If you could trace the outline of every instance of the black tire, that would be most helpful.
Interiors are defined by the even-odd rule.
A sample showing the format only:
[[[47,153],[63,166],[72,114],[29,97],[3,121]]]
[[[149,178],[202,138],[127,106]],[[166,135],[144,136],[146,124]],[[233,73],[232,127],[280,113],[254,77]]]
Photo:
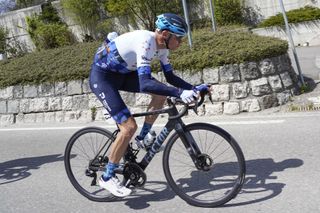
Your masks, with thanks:
[[[195,123],[186,126],[185,130],[192,134],[202,154],[208,155],[208,162],[212,163],[208,171],[198,170],[192,160],[177,133],[173,134],[168,141],[163,156],[163,167],[165,176],[169,184],[176,194],[191,205],[203,207],[214,207],[221,206],[235,197],[241,189],[245,178],[245,160],[242,152],[239,146],[229,133],[222,129],[216,126],[204,123]],[[205,141],[204,145],[204,140],[208,140],[211,142]]]
[[[112,134],[108,131],[104,129],[96,127],[87,127],[89,128],[84,128],[76,132],[70,139],[67,145],[65,150],[64,161],[66,172],[70,181],[76,190],[84,196],[90,200],[95,201],[101,202],[110,201],[115,198],[110,193],[103,189],[98,186],[97,182],[101,175],[104,169],[102,168],[95,172],[96,177],[96,181],[93,182],[94,178],[86,175],[86,170],[88,169],[90,160],[93,160],[98,152],[109,139],[107,146],[103,149],[108,153],[109,145],[113,142],[112,138]]]

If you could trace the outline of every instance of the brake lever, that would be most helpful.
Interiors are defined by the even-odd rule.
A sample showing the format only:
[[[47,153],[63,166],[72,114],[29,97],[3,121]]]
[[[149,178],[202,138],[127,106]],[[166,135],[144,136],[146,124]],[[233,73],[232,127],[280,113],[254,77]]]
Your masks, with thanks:
[[[212,104],[213,104],[212,96],[211,92],[208,92],[209,99]]]
[[[198,110],[197,112],[198,106],[198,101],[197,101],[194,106],[193,108],[192,108],[196,115],[198,115]]]

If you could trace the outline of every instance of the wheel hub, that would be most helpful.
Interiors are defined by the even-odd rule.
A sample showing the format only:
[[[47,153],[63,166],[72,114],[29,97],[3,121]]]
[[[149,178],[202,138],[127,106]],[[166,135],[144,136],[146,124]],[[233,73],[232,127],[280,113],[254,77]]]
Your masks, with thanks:
[[[209,171],[213,166],[214,164],[213,160],[209,155],[205,154],[200,154],[198,157],[197,161],[198,161],[197,163],[198,169],[205,171]]]

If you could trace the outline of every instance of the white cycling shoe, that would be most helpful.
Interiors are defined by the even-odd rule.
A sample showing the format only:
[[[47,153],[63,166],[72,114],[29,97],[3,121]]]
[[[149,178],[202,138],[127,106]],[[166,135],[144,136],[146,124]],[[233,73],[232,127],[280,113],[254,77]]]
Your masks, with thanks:
[[[128,188],[127,188],[121,184],[120,180],[116,177],[117,176],[111,178],[107,181],[104,181],[102,177],[101,176],[98,182],[100,187],[104,188],[105,189],[115,196],[120,197],[125,197],[131,194],[132,190]]]

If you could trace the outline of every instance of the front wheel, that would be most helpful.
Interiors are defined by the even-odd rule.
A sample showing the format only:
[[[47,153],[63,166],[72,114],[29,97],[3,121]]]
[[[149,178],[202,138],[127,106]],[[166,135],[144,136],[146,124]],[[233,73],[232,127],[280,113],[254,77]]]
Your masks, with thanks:
[[[163,165],[165,176],[169,184],[176,194],[188,203],[195,206],[206,207],[214,207],[222,205],[234,198],[240,190],[244,182],[245,176],[245,160],[242,152],[239,146],[232,136],[224,130],[216,126],[203,123],[196,123],[185,126],[185,132],[188,138],[196,143],[198,151],[195,158],[196,163],[193,161],[182,140],[177,133],[174,133],[169,140],[164,151],[163,160]]]

